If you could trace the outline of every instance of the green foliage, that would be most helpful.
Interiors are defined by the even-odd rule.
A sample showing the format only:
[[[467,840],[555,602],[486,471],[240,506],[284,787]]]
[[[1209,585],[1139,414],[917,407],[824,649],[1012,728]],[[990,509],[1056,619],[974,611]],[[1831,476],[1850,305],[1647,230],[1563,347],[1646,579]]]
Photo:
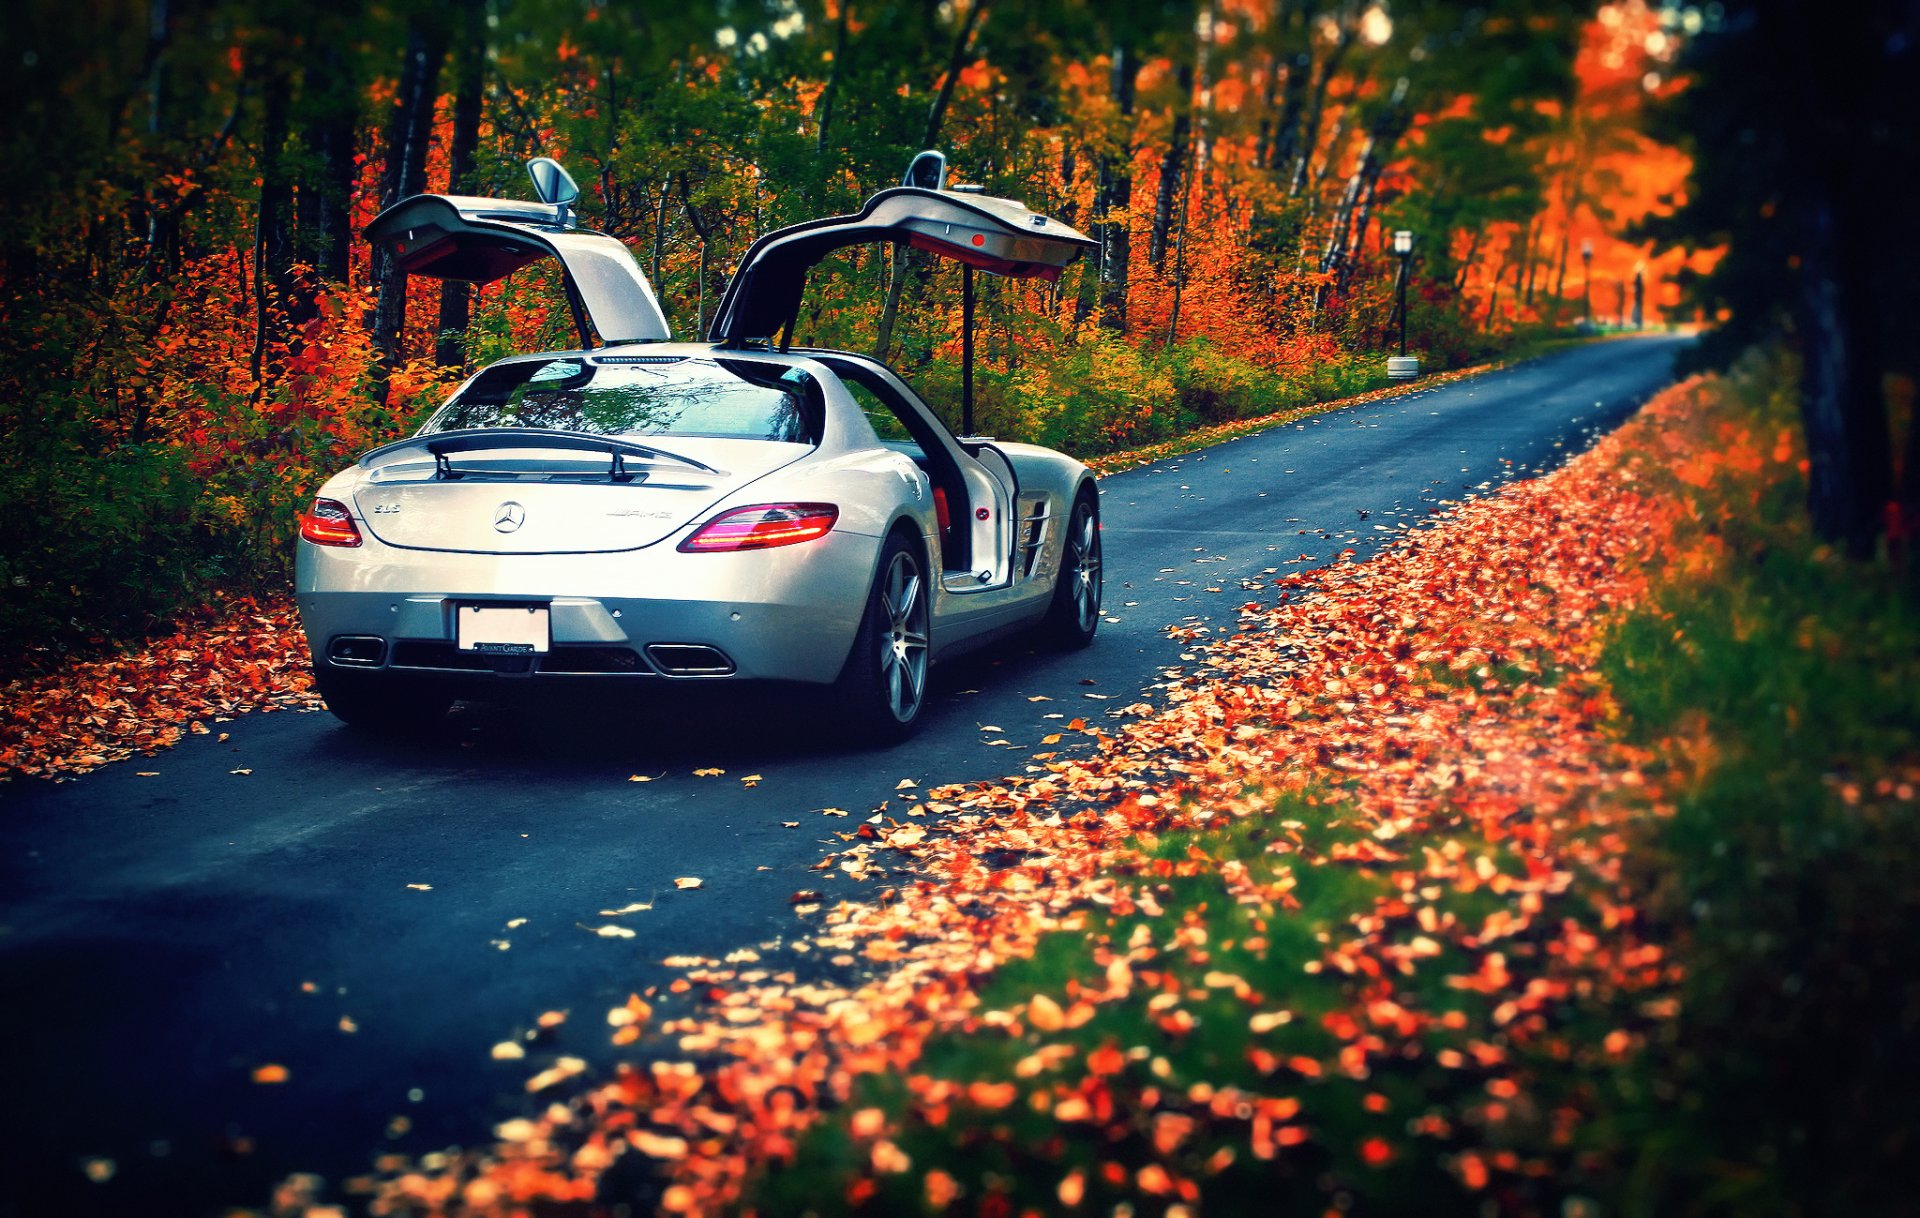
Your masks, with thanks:
[[[1631,1213],[1914,1213],[1906,1166],[1920,1130],[1910,1086],[1920,1068],[1920,832],[1911,795],[1895,798],[1889,787],[1912,782],[1920,751],[1920,614],[1890,566],[1847,563],[1813,538],[1797,505],[1803,489],[1797,476],[1773,479],[1754,498],[1670,481],[1661,490],[1685,497],[1727,556],[1711,578],[1673,577],[1656,605],[1626,621],[1607,653],[1611,676],[1631,735],[1661,748],[1686,780],[1682,800],[1657,831],[1641,870],[1660,895],[1659,912],[1684,945],[1687,970],[1678,1040],[1658,1067],[1660,1092],[1624,1121],[1642,1156],[1623,1201]],[[1724,420],[1769,437],[1792,426],[1791,378],[1749,362],[1718,396]]]
[[[203,489],[179,450],[155,442],[97,449],[86,427],[67,421],[12,434],[8,461],[0,464],[0,639],[0,672],[30,653],[40,662],[91,636],[103,633],[138,636],[164,620],[178,605],[204,594],[226,571],[217,533],[203,516]]]

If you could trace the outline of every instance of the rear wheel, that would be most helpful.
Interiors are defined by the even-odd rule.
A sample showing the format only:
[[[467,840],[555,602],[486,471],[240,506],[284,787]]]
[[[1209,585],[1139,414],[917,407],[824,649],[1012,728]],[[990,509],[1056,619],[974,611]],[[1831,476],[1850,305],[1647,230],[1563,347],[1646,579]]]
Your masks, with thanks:
[[[866,738],[892,742],[911,735],[924,703],[930,657],[930,596],[925,565],[917,548],[898,533],[887,541],[854,644],[839,681],[836,699],[852,726]]]
[[[1077,498],[1068,523],[1053,596],[1041,630],[1057,644],[1073,650],[1090,645],[1099,626],[1103,589],[1102,546],[1097,503],[1092,493],[1083,493]]]
[[[426,731],[437,725],[449,710],[454,698],[443,688],[427,682],[374,673],[345,672],[325,667],[314,669],[315,685],[333,715],[347,725],[358,730],[395,734]]]

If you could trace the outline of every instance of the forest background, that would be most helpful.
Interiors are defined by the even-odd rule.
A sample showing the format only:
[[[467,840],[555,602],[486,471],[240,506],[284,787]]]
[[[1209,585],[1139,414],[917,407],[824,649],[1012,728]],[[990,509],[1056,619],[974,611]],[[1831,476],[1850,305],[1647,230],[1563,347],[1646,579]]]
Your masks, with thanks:
[[[220,592],[284,589],[298,510],[332,469],[416,423],[475,367],[512,352],[578,345],[552,276],[535,266],[485,290],[406,278],[358,237],[379,208],[422,190],[527,198],[526,158],[554,155],[582,182],[582,221],[630,244],[683,337],[699,335],[746,245],[765,230],[854,208],[927,147],[945,150],[953,175],[1067,220],[1101,243],[1056,284],[983,279],[977,395],[980,429],[1090,456],[1384,385],[1384,356],[1397,339],[1395,229],[1413,231],[1408,341],[1430,370],[1481,361],[1565,325],[1656,323],[1680,310],[1682,280],[1716,260],[1646,234],[1683,204],[1690,157],[1645,134],[1647,110],[1675,92],[1674,56],[1704,18],[1689,8],[1503,0],[1176,0],[1119,6],[1064,0],[687,0],[673,5],[582,0],[89,0],[26,6],[0,28],[5,162],[13,179],[0,213],[0,673],[125,640]],[[795,341],[873,351],[900,367],[939,410],[958,413],[958,270],[863,246],[816,271]]]

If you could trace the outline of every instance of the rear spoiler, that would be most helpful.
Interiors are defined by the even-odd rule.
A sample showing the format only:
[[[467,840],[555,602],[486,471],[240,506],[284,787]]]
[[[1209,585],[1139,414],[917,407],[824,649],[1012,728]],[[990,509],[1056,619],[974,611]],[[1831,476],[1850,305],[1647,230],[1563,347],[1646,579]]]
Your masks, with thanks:
[[[467,474],[451,464],[450,457],[458,453],[506,450],[549,450],[606,453],[611,459],[609,478],[616,482],[632,481],[633,475],[626,470],[626,457],[636,457],[648,462],[668,461],[714,475],[723,473],[697,460],[655,447],[615,437],[533,428],[472,428],[416,436],[382,445],[362,455],[357,465],[368,470],[415,450],[434,457],[437,479],[458,480]]]

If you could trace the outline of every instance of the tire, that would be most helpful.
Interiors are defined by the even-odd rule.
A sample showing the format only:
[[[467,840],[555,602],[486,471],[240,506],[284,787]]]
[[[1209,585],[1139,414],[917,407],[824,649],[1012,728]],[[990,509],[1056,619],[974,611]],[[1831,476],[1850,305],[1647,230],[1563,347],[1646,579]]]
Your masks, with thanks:
[[[845,719],[849,740],[893,743],[913,735],[925,701],[930,660],[930,592],[924,557],[912,542],[896,532],[884,546],[874,583],[867,595],[862,620],[835,691],[835,704]]]
[[[1071,650],[1084,648],[1091,644],[1098,629],[1103,592],[1103,554],[1097,501],[1092,492],[1084,490],[1076,499],[1064,538],[1052,599],[1041,625],[1042,634],[1060,647]]]
[[[454,697],[443,688],[427,682],[373,673],[348,673],[317,665],[314,670],[315,685],[331,712],[340,721],[353,729],[392,735],[415,734],[431,730],[439,724],[451,707]]]

